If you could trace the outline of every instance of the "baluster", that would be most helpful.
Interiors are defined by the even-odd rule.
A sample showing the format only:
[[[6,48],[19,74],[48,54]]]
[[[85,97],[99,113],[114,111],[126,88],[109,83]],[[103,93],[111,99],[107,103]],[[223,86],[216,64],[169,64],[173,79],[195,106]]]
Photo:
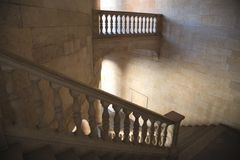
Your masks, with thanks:
[[[43,102],[42,95],[39,85],[41,78],[37,76],[33,75],[31,75],[30,78],[32,85],[32,96],[33,98],[36,111],[36,115],[38,116],[36,118],[37,120],[35,125],[37,128],[41,128],[43,126],[42,122],[44,114]]]
[[[149,30],[149,33],[152,33],[151,26],[152,21],[150,20],[153,18],[149,17],[149,28],[148,26]]]
[[[162,126],[161,137],[161,145],[159,146],[164,147],[165,147],[164,144],[165,146],[167,135],[167,129],[168,125],[165,123],[164,123],[160,126]]]
[[[147,123],[147,134],[145,140],[147,144],[151,144],[151,124],[148,124],[148,122],[151,123],[151,122],[148,118]]]
[[[144,122],[142,128],[142,134],[143,144],[146,144],[145,140],[146,138],[148,129],[147,122],[148,119],[146,117],[142,116],[142,118]]]
[[[129,16],[129,34],[132,34],[132,16]]]
[[[104,101],[101,101],[101,103],[103,107],[102,123],[102,127],[103,129],[101,134],[102,138],[103,139],[107,141],[111,139],[110,138],[108,134],[109,134],[109,117],[108,106],[111,104]]]
[[[142,17],[140,17],[142,16],[138,17],[138,22],[139,28],[138,26],[139,34],[143,33],[142,32],[141,27]]]
[[[132,113],[130,111],[125,108],[124,107],[123,111],[125,115],[124,124],[124,135],[125,139],[124,137],[124,143],[130,143],[129,137],[130,129],[130,120],[129,115]]]
[[[159,122],[158,134],[157,141],[159,146],[161,146],[162,140],[161,142],[161,138],[162,126],[161,128],[162,124],[163,123]]]
[[[122,34],[126,34],[125,25],[125,17],[126,19],[125,15],[122,15],[122,27],[121,25],[122,30]]]
[[[135,16],[133,16],[133,34],[135,34]]]
[[[78,98],[80,97],[80,93],[77,91],[70,89],[70,95],[72,96],[73,100],[72,106],[73,116],[74,121],[76,128],[75,134],[80,135],[82,135],[81,128],[82,119],[81,114],[81,105]]]
[[[120,117],[119,110],[120,112],[120,107],[116,105],[113,105],[114,111],[115,109],[114,124],[114,131],[116,136],[115,137],[115,141],[117,142],[121,141],[119,136],[120,128]]]
[[[108,16],[109,15],[105,14],[105,34],[108,35]]]
[[[138,142],[139,128],[140,124],[139,126],[139,119],[140,115],[137,113],[132,114],[134,115],[135,119],[134,123],[134,127],[133,132],[134,140],[133,140],[135,144],[136,144],[140,143]]]
[[[150,145],[153,145],[153,143],[151,143],[154,139],[154,130],[155,132],[154,124],[154,120],[149,120],[151,121],[150,132]]]
[[[166,143],[168,132],[168,126],[170,125],[166,124],[164,131],[163,143],[163,147],[166,147]]]
[[[125,34],[129,34],[129,28],[127,27],[128,25],[127,19],[128,19],[130,18],[126,18],[130,16],[125,15],[125,22],[124,25],[125,23],[124,29],[125,27]]]
[[[136,27],[135,25],[136,30],[136,34],[138,34],[139,30],[138,29],[138,19],[139,21],[138,16],[136,16],[135,22],[136,21],[135,23]]]
[[[89,96],[87,96],[87,100],[89,105],[88,111],[88,115],[89,123],[91,130],[90,137],[93,138],[97,138],[98,136],[97,131],[98,133],[97,129],[96,122],[96,117],[95,115],[96,111],[95,113],[94,101],[95,99],[93,97]]]
[[[144,19],[145,19],[143,15],[141,23],[141,29],[143,35],[145,33],[144,26]]]
[[[57,130],[58,131],[60,132],[64,130],[65,121],[64,116],[63,110],[62,101],[60,94],[60,92],[61,86],[57,84],[53,83],[50,84],[50,85],[53,90],[53,104],[55,113],[55,117],[54,118],[57,122],[58,125]]]
[[[145,34],[149,33],[148,32],[148,27],[147,29],[148,25],[148,17],[145,17],[145,21],[144,24],[145,22],[144,28],[145,26]]]
[[[21,115],[21,113],[18,108],[19,108],[19,105],[17,99],[18,99],[14,92],[14,85],[13,76],[14,70],[11,66],[5,65],[1,65],[1,68],[4,73],[5,83],[6,89],[7,95],[8,93],[8,98],[11,108],[12,110],[13,108],[14,119],[11,120],[12,125],[13,124],[16,124],[21,126],[23,125],[23,121]]]
[[[113,29],[114,31],[113,19],[114,15],[111,15],[110,13],[110,34],[114,34]]]
[[[152,17],[152,33],[155,33],[156,30],[154,29],[156,28],[155,21],[155,17]]]
[[[123,34],[122,25],[122,15],[119,15],[120,19],[119,17],[119,34]]]
[[[100,18],[99,16],[100,20],[99,22],[100,24],[100,28],[99,33],[100,35],[103,34],[103,14],[100,14]]]
[[[154,124],[154,129],[153,133],[152,144],[155,146],[159,145],[158,144],[158,137],[159,125],[156,121]]]
[[[115,20],[115,31],[117,35],[118,33],[118,15],[114,16],[116,17]]]

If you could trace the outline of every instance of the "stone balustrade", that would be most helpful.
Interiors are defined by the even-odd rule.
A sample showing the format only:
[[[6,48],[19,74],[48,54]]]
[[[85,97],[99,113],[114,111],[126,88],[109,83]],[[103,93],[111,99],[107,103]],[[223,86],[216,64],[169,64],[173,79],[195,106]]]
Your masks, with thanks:
[[[93,20],[94,27],[93,28],[94,37],[99,38],[104,37],[125,36],[153,35],[158,35],[162,32],[160,32],[161,28],[161,15],[155,14],[144,13],[130,12],[110,11],[98,10],[94,10],[93,15],[94,19]]]
[[[29,73],[33,92],[34,105],[36,121],[35,128],[41,130],[41,128],[52,130],[53,129],[59,133],[68,131],[65,127],[65,111],[63,108],[62,97],[60,94],[62,88],[67,88],[72,99],[72,118],[74,123],[75,129],[72,136],[77,136],[85,138],[104,141],[108,142],[128,145],[129,144],[155,147],[161,149],[170,149],[176,146],[179,126],[184,117],[176,112],[170,112],[164,116],[137,105],[122,99],[103,91],[75,81],[60,74],[50,70],[42,66],[37,65],[29,61],[5,51],[1,51],[0,58],[1,69],[4,74],[6,86],[6,90],[9,96],[10,106],[17,110],[14,95],[14,85],[15,83],[12,78],[12,75],[15,70],[22,70]],[[39,84],[41,80],[47,81],[53,94],[52,109],[54,112],[53,118],[56,123],[55,128],[50,127],[46,125],[41,125],[47,110],[44,113],[43,92],[39,87]],[[87,107],[81,105],[80,101],[83,97],[86,100],[88,109],[88,118],[84,119],[81,112],[81,107]],[[96,118],[100,113],[102,117],[101,123],[98,122]],[[16,124],[24,124],[21,119],[17,118],[15,125]],[[99,104],[102,109],[102,113],[97,111],[96,108]],[[19,110],[15,114],[22,114]],[[16,115],[16,117],[20,117],[22,116]],[[47,111],[51,109],[48,107]]]

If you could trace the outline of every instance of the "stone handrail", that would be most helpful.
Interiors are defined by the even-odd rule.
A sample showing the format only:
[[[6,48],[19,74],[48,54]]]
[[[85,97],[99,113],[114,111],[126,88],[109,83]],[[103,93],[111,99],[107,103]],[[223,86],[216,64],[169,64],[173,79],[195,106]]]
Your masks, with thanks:
[[[156,14],[145,13],[131,12],[114,11],[98,10],[94,10],[93,13],[93,33],[95,38],[113,37],[120,36],[141,36],[160,35],[161,33],[161,21],[162,15]]]
[[[64,114],[62,100],[60,95],[60,91],[62,87],[70,89],[68,90],[73,99],[72,108],[73,116],[73,120],[76,127],[75,134],[76,135],[88,137],[92,139],[101,139],[104,141],[112,141],[116,143],[131,143],[135,145],[141,145],[152,146],[160,148],[171,148],[176,146],[178,131],[180,123],[185,117],[173,111],[164,116],[127,101],[98,89],[93,88],[85,84],[73,80],[61,74],[51,70],[43,66],[37,65],[30,61],[5,51],[0,51],[0,62],[1,68],[4,73],[6,89],[9,97],[10,105],[15,105],[11,102],[14,98],[14,83],[12,77],[13,72],[16,70],[22,70],[29,73],[33,92],[37,119],[36,128],[41,129],[43,116],[43,107],[42,92],[39,87],[39,82],[43,79],[49,82],[50,86],[53,91],[53,102],[52,102],[55,113],[55,119],[57,122],[57,126],[56,130],[59,132],[64,132]],[[86,97],[88,104],[88,117],[87,121],[91,131],[88,135],[83,132],[82,124],[81,105],[78,99],[83,96]],[[101,106],[103,109],[102,118],[102,122],[100,125],[96,120],[96,112],[95,108],[97,100],[101,102]],[[112,131],[115,134],[110,134],[110,119],[109,106],[112,106],[115,113],[113,120],[114,127]],[[131,119],[131,114],[135,118]],[[173,137],[170,140],[169,137]],[[140,121],[141,118],[142,124]]]

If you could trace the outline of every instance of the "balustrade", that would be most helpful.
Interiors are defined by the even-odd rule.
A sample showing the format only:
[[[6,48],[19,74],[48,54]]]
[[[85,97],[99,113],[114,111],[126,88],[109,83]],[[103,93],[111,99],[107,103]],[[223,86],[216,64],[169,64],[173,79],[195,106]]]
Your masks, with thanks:
[[[155,14],[143,13],[129,12],[109,11],[99,10],[95,10],[93,13],[96,18],[94,18],[94,36],[98,38],[103,37],[121,36],[146,35],[159,35],[160,33],[161,27],[160,22],[161,24],[161,15]]]
[[[10,101],[14,100],[14,90],[13,80],[11,76],[14,69],[22,70],[27,72],[31,75],[30,79],[32,83],[32,87],[34,96],[34,101],[36,105],[36,111],[37,121],[36,126],[40,128],[45,113],[43,110],[43,94],[40,89],[39,84],[42,79],[48,81],[53,92],[53,100],[52,105],[54,109],[54,119],[57,123],[57,131],[60,132],[66,131],[66,127],[64,105],[62,101],[64,97],[60,94],[61,89],[65,88],[69,90],[69,94],[73,99],[71,107],[72,107],[72,118],[76,129],[73,135],[77,136],[83,132],[83,127],[81,126],[83,119],[81,113],[82,104],[81,104],[79,99],[86,97],[87,104],[88,110],[88,119],[87,119],[90,130],[90,135],[85,135],[92,139],[105,141],[106,142],[111,141],[111,143],[117,143],[132,144],[141,146],[153,146],[159,148],[170,148],[176,146],[179,124],[184,117],[175,112],[171,112],[164,116],[122,99],[100,90],[96,89],[84,84],[72,80],[46,68],[35,64],[29,61],[12,54],[3,52],[1,50],[0,59],[0,64],[3,66],[11,66],[9,67],[2,67],[2,71],[6,74],[6,89],[9,97],[13,97],[9,99]],[[100,104],[103,109],[101,125],[97,124],[96,115],[100,113],[95,110],[98,99],[102,103]],[[114,115],[112,118],[114,124],[112,129],[115,134],[112,138],[110,135],[110,118]],[[173,126],[172,134],[168,134],[168,129],[170,125]],[[111,105],[115,114],[110,114],[109,109]],[[169,141],[169,135],[172,135],[172,141]],[[137,24],[143,23],[142,21]],[[20,121],[18,118],[16,121]],[[83,138],[85,136],[79,136]]]

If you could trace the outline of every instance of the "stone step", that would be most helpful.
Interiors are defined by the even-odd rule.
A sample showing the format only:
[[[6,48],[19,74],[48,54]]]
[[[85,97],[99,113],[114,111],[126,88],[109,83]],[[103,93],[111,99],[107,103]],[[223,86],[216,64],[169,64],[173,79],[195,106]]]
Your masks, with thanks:
[[[45,146],[43,147],[38,149],[30,152],[24,155],[24,160],[56,160],[54,153],[54,152],[50,146]]]
[[[12,144],[14,145],[9,145],[8,149],[5,150],[0,152],[0,156],[1,160],[23,160],[23,155],[22,151],[21,146],[20,144]]]
[[[201,127],[188,127],[182,128],[181,127],[182,131],[179,135],[178,142],[178,148],[182,148],[180,147],[185,144],[187,140],[188,142],[189,138],[195,137],[195,133],[197,133],[201,130],[207,127],[205,126]],[[186,131],[183,131],[184,130]]]
[[[182,140],[182,142],[178,144],[179,153],[180,152],[182,152],[184,150],[196,141],[210,130],[214,129],[216,127],[214,126],[201,126],[199,127],[195,127],[197,128],[190,133],[192,134],[189,134],[189,136]]]
[[[71,149],[70,149],[66,151],[56,155],[55,158],[56,156],[56,160],[80,160],[77,154]]]
[[[208,128],[208,129],[203,132],[205,132],[204,135],[201,136],[195,141],[186,148],[180,152],[179,156],[179,160],[190,160],[200,152],[209,144],[215,139],[216,139],[216,137],[222,133],[227,129],[221,126],[215,126],[217,127],[212,126],[214,127]]]

